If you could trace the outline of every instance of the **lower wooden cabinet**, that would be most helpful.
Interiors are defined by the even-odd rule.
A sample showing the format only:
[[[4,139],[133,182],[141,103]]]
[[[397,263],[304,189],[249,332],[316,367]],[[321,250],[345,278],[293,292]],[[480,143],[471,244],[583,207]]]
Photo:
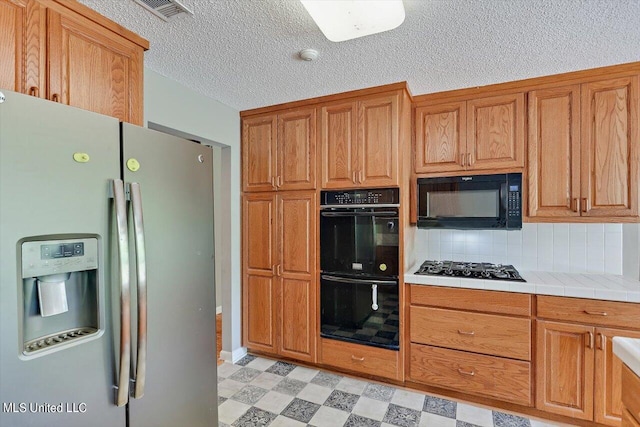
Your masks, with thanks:
[[[391,350],[369,346],[361,345],[330,339],[321,339],[321,363],[326,365],[364,374],[396,380],[403,380],[403,374],[400,367],[399,352]]]
[[[620,380],[623,364],[613,355],[612,340],[614,336],[640,338],[640,331],[617,328],[602,327],[578,322],[591,313],[599,318],[589,318],[594,323],[608,324],[627,323],[629,319],[640,314],[640,304],[620,303],[581,299],[539,296],[538,301],[538,316],[560,317],[567,318],[574,312],[574,323],[550,320],[537,320],[536,395],[536,408],[544,411],[613,426],[619,426],[623,416],[622,401],[622,386]]]
[[[291,191],[274,193],[259,193],[244,195],[243,203],[243,330],[244,345],[250,350],[311,362],[316,362],[317,308],[316,248],[317,198],[315,191]]]
[[[430,346],[420,345],[412,343],[410,352],[410,378],[415,381],[422,382],[426,384],[497,399],[527,406],[531,406],[532,400],[531,390],[532,376],[531,367],[529,362],[478,354]]]
[[[531,295],[479,290],[410,285],[409,331],[410,347],[408,379],[415,382],[527,406],[533,406],[531,356]]]
[[[622,400],[624,408],[623,423],[622,422],[623,427],[640,426],[640,377],[632,371],[626,365],[622,365],[622,374],[621,372],[623,394],[622,395]]]

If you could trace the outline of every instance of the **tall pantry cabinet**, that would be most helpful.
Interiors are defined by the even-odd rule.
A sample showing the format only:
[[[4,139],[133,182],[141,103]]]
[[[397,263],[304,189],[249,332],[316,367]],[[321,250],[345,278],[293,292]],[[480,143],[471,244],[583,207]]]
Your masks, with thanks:
[[[0,87],[107,115],[138,125],[143,125],[143,52],[149,48],[149,42],[107,19],[85,6],[74,1],[44,0],[0,0],[0,54],[3,59],[0,65]]]
[[[311,362],[316,359],[317,305],[316,251],[317,205],[315,168],[316,164],[316,108],[310,108],[246,118],[242,122],[243,196],[242,242],[243,248],[243,342],[249,349]]]

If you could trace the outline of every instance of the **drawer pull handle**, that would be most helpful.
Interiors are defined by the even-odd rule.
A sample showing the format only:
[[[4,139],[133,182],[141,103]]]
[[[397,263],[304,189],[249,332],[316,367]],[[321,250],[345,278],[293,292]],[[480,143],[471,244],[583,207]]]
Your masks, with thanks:
[[[362,362],[366,359],[363,357],[361,357],[359,358],[354,355],[352,355],[351,358],[352,360],[360,362]]]
[[[475,331],[468,331],[458,330],[458,333],[461,335],[473,336],[475,335]]]
[[[606,316],[608,316],[608,313],[606,312],[600,311],[596,311],[584,310],[585,313],[589,315]]]
[[[475,371],[471,370],[472,371],[466,371],[462,369],[459,368],[457,369],[460,374],[469,376],[473,376],[475,375]]]

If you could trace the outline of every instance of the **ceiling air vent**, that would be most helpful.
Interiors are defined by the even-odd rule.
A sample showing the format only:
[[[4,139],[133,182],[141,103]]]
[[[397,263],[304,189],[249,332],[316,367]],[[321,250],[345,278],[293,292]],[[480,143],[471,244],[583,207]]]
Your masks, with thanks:
[[[177,0],[133,0],[166,22],[167,21],[186,14],[193,15],[193,13]]]

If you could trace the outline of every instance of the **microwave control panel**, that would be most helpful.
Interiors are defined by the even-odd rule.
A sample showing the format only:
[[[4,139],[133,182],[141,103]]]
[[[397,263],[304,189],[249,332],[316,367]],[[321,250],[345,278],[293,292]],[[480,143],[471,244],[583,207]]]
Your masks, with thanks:
[[[334,191],[321,191],[321,205],[326,206],[362,205],[399,205],[399,188],[382,188],[380,189],[361,189]]]
[[[522,208],[521,201],[522,197],[521,188],[521,174],[507,174],[507,222],[510,227],[520,224],[521,226],[522,218]]]

